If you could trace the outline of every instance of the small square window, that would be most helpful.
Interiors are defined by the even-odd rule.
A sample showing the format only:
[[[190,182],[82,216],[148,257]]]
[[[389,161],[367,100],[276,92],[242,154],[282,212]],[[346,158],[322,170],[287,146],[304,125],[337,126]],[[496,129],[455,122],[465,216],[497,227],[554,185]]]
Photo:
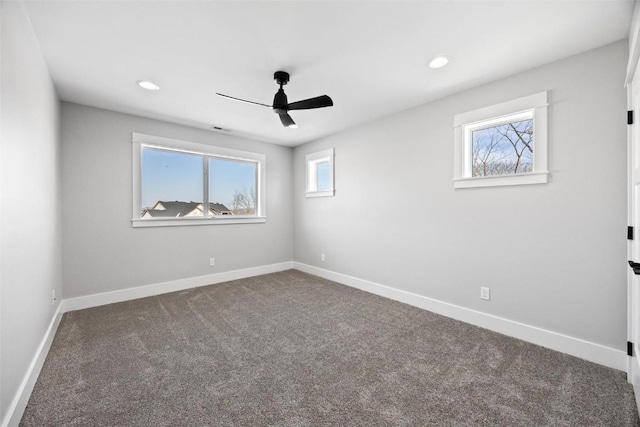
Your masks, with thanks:
[[[306,155],[307,184],[306,189],[306,197],[317,197],[334,196],[334,150],[333,148],[319,152]]]
[[[546,135],[547,92],[537,94],[488,107],[455,116],[455,165],[454,188],[462,188],[547,183]]]
[[[522,113],[503,117],[496,121],[484,121],[474,125],[465,126],[465,141],[469,146],[471,161],[465,165],[471,167],[470,176],[474,177],[508,175],[533,172],[534,137],[533,132],[533,110]]]

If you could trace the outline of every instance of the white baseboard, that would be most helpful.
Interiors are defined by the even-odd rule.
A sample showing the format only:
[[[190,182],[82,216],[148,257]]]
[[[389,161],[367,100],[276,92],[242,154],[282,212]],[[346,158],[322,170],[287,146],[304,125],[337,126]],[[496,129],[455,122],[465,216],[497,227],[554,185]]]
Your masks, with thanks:
[[[18,426],[28,402],[38,377],[43,366],[64,312],[64,301],[61,301],[58,306],[43,337],[16,393],[1,424],[2,427],[9,427]]]
[[[293,268],[293,261],[255,267],[183,279],[108,292],[73,298],[65,299],[65,312],[79,310],[114,303],[132,300],[172,292],[234,280],[291,269]]]
[[[570,336],[471,309],[376,283],[298,262],[294,262],[294,268],[298,270],[401,302],[461,321],[529,342],[592,362],[626,372],[627,368],[627,357],[626,352]]]

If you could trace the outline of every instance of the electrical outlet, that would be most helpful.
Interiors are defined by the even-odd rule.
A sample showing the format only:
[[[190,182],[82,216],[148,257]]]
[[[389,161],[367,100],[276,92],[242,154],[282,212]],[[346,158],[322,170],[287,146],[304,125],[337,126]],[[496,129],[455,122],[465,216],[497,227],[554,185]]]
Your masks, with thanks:
[[[209,266],[211,267],[215,266],[215,258],[210,258]]]
[[[325,254],[323,252],[320,256],[321,260],[321,262],[325,262],[326,260]]]
[[[486,287],[481,287],[480,297],[484,300],[490,300],[490,288]]]
[[[52,305],[55,304],[56,300],[56,297],[55,290],[52,290],[51,295],[51,303]]]

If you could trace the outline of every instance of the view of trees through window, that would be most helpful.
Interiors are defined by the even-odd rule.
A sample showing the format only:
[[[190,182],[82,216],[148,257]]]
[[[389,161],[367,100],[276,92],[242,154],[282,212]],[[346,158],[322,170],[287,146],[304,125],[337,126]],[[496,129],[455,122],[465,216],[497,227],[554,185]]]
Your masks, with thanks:
[[[472,176],[476,177],[528,173],[533,171],[533,153],[534,149],[533,128],[533,118],[504,123],[471,131],[472,166]]]
[[[236,215],[254,215],[256,212],[256,191],[257,167],[255,163],[251,162],[222,158],[209,158],[209,202],[221,201]]]
[[[141,158],[141,218],[163,217],[161,218],[233,215],[255,215],[256,211],[258,166],[256,162],[197,154],[151,147],[142,147]],[[204,188],[205,158],[207,159],[209,212],[205,215],[206,209],[203,204]]]

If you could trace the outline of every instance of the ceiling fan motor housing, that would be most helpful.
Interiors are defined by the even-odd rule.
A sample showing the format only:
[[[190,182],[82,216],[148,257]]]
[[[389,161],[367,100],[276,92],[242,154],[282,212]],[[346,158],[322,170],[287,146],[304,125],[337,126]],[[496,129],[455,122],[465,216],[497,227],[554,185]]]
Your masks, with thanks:
[[[280,88],[274,97],[272,109],[278,114],[284,114],[288,112],[288,100],[286,95],[282,88]]]
[[[290,77],[288,73],[283,71],[278,71],[274,73],[274,78],[276,82],[280,85],[280,88],[274,97],[273,104],[272,108],[275,113],[280,114],[286,114],[288,111],[288,100],[286,95],[282,87],[288,83]]]

